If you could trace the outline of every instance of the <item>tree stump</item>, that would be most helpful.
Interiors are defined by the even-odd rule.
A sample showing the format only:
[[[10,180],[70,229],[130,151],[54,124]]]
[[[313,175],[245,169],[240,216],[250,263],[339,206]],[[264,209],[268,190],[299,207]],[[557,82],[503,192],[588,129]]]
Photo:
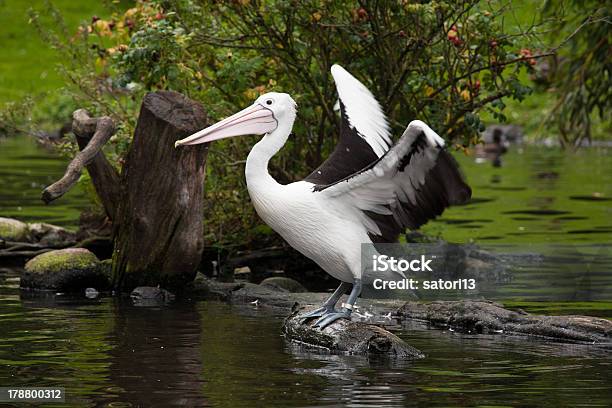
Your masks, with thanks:
[[[132,144],[123,170],[121,186],[124,192],[118,207],[115,225],[116,230],[113,260],[113,287],[131,291],[135,286],[153,286],[160,285],[165,288],[178,289],[185,283],[194,279],[203,248],[203,187],[207,146],[201,145],[191,149],[174,149],[174,142],[206,127],[206,114],[201,105],[176,93],[166,92],[149,93],[144,99]]]
[[[82,110],[75,112],[73,127],[81,150],[70,164],[63,178],[45,189],[42,200],[49,202],[63,195],[76,181],[84,166],[89,170],[94,186],[113,225],[114,250],[113,255],[113,286],[116,291],[129,292],[137,286],[160,286],[177,291],[194,279],[203,249],[203,194],[207,145],[201,145],[188,149],[174,149],[175,142],[207,126],[207,116],[202,105],[175,92],[159,91],[145,95],[134,136],[120,176],[105,158],[101,148],[114,132],[114,125],[109,117],[91,118]]]

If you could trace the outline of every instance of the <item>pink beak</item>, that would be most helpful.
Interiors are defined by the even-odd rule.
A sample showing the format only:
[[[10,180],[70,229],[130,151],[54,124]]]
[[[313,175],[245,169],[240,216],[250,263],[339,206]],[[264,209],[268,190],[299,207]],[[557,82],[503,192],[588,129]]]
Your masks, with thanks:
[[[192,145],[210,142],[221,139],[237,136],[255,134],[263,134],[268,133],[276,129],[278,125],[272,111],[258,104],[255,104],[211,126],[181,140],[175,141],[175,147],[183,145]]]

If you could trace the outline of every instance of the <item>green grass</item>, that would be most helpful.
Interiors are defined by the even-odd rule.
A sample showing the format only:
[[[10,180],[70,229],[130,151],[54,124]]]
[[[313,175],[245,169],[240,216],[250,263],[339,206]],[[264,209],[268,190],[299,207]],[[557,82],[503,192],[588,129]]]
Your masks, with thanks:
[[[39,10],[45,10],[45,0],[0,0],[0,46],[2,50],[0,54],[0,103],[18,100],[29,94],[37,94],[57,90],[63,86],[62,79],[56,71],[56,66],[60,61],[52,48],[41,40],[33,26],[29,22],[28,9],[33,8]],[[61,11],[70,30],[75,30],[81,22],[90,21],[92,16],[108,17],[109,13],[102,0],[54,0],[53,4]]]

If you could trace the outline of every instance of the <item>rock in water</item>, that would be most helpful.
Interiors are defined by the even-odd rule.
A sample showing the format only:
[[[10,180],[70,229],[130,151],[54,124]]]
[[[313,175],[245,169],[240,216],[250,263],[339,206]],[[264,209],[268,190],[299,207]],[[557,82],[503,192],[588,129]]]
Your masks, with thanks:
[[[87,288],[85,291],[85,296],[89,299],[94,299],[98,297],[99,296],[99,292],[94,288]]]
[[[142,286],[136,288],[131,292],[130,296],[136,306],[160,306],[171,302],[175,299],[175,295],[168,291],[158,287],[154,287]]]
[[[27,224],[17,220],[9,218],[4,218],[0,217],[0,239],[3,239],[7,241],[24,242],[29,242],[29,229]]]
[[[109,288],[109,280],[97,257],[88,250],[81,248],[69,248],[65,249],[50,251],[37,256],[26,263],[21,279],[20,287],[25,288],[43,290],[50,290],[62,292],[80,292],[89,287]]]
[[[270,277],[261,281],[260,285],[269,287],[273,289],[284,291],[292,293],[303,293],[308,291],[297,281],[291,278],[283,277],[277,276],[279,277]]]
[[[309,347],[324,349],[334,352],[353,354],[362,354],[383,355],[396,358],[415,359],[424,357],[423,353],[411,346],[395,335],[380,327],[368,324],[339,319],[322,330],[312,327],[317,319],[311,319],[302,324],[298,316],[306,311],[295,307],[291,314],[283,323],[283,332],[291,340]]]
[[[44,223],[33,223],[29,225],[30,235],[34,241],[38,242],[42,245],[49,247],[64,247],[72,245],[76,242],[76,234],[61,227],[55,225]]]

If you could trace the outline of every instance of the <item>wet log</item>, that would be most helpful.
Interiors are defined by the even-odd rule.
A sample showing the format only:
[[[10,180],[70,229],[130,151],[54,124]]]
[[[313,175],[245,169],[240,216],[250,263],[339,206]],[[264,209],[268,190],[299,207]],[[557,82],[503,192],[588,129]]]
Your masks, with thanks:
[[[174,149],[176,141],[206,127],[207,117],[202,105],[174,92],[161,91],[147,94],[143,101],[133,141],[127,156],[120,183],[122,193],[114,221],[113,286],[122,291],[129,291],[138,286],[161,286],[172,290],[181,289],[184,284],[194,279],[203,248],[203,193],[207,145],[194,146],[188,149]]]
[[[298,315],[307,311],[298,307],[294,307],[292,312],[285,320],[283,326],[283,332],[287,338],[306,347],[321,349],[339,353],[370,355],[382,355],[397,358],[411,359],[424,358],[423,353],[406,343],[400,338],[379,326],[340,319],[321,330],[313,326],[316,320],[314,319],[301,323]]]
[[[518,334],[548,338],[560,341],[583,342],[594,344],[605,344],[612,345],[612,321],[596,317],[571,315],[565,316],[552,316],[534,315],[521,311],[514,311],[506,309],[496,303],[488,301],[476,301],[465,300],[461,301],[436,301],[427,303],[413,302],[408,302],[397,311],[397,315],[404,319],[412,319],[425,321],[437,327],[451,328],[458,332],[485,334],[490,333]]]

